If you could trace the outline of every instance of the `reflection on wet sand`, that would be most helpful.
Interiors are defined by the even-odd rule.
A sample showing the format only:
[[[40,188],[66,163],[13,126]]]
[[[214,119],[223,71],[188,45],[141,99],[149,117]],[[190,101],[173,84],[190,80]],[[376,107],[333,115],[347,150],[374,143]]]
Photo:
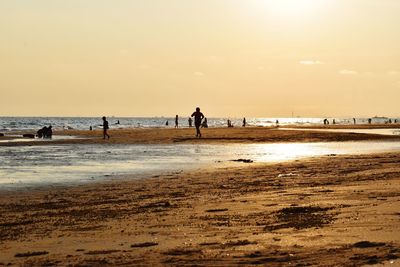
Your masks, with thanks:
[[[82,145],[22,146],[6,147],[0,151],[1,160],[0,165],[0,188],[24,187],[37,185],[85,182],[106,179],[111,176],[130,174],[140,176],[147,174],[159,175],[163,173],[183,170],[214,167],[238,166],[244,162],[266,163],[273,162],[280,162],[310,157],[316,157],[328,155],[378,153],[385,152],[400,151],[400,142],[390,141],[366,141],[362,142],[297,143],[249,144],[212,145],[202,144],[193,145],[189,144],[133,145]]]

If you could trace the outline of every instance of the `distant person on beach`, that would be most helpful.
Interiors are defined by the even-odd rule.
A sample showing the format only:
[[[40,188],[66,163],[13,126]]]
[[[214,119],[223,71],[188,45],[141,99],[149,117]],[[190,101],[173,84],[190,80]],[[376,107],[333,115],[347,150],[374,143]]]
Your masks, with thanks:
[[[276,120],[276,125],[278,128],[279,124],[279,120]]]
[[[107,131],[109,128],[109,126],[108,121],[107,121],[105,116],[102,117],[103,123],[103,139],[106,139],[106,136],[108,140],[110,137],[107,132]]]
[[[117,122],[114,124],[119,125],[120,123],[120,121],[118,119]]]
[[[178,119],[178,115],[176,115],[175,120],[175,128],[178,128],[178,123],[179,125]]]
[[[188,121],[189,127],[192,127],[192,118],[190,117],[189,116]]]
[[[333,118],[332,124],[336,124],[335,118],[334,120]]]
[[[53,134],[52,130],[52,126],[51,125],[48,127],[44,126],[44,127],[37,131],[37,137],[40,138],[52,138],[52,134]]]
[[[371,124],[372,123],[372,119],[370,117],[368,120],[368,124]]]
[[[48,127],[44,127],[40,129],[37,131],[37,137],[39,138],[43,138],[44,132],[47,128]]]
[[[246,118],[244,116],[243,121],[242,127],[246,127]]]
[[[208,128],[208,122],[206,117],[205,117],[202,123],[201,128]]]
[[[46,132],[44,134],[44,138],[52,138],[53,131],[52,130],[52,125],[48,125],[50,126],[48,127]]]
[[[201,138],[201,134],[200,129],[201,123],[204,117],[203,113],[200,112],[200,108],[198,107],[197,107],[195,112],[192,113],[191,117],[194,117],[194,119],[196,130],[196,137],[197,137]]]
[[[91,132],[93,130],[92,126],[90,126],[89,129]]]
[[[353,118],[353,123],[356,124],[356,120],[357,119]]]
[[[165,124],[167,127],[169,124],[168,119]]]

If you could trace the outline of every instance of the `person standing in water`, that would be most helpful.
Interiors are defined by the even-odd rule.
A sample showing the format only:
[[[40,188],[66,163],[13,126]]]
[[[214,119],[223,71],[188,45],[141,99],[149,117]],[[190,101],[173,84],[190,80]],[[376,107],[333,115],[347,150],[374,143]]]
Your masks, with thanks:
[[[201,138],[201,135],[200,128],[202,120],[204,117],[203,113],[200,112],[200,108],[198,107],[197,107],[195,112],[192,113],[191,117],[194,117],[194,119],[196,130],[196,137]]]
[[[188,120],[189,127],[192,127],[192,119],[190,116]]]
[[[103,123],[103,139],[106,139],[106,135],[108,140],[110,137],[107,132],[107,131],[109,128],[109,126],[108,121],[107,121],[105,116],[102,117]]]
[[[178,123],[179,125],[178,119],[178,115],[176,115],[175,120],[175,128],[178,128]]]

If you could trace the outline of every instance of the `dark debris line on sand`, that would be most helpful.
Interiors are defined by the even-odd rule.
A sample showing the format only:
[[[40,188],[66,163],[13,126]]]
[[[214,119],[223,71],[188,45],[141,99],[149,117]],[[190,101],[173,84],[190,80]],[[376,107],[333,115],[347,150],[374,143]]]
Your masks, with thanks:
[[[159,244],[156,242],[145,242],[143,243],[136,243],[131,245],[131,248],[138,248],[149,247],[156,246]]]
[[[49,254],[49,252],[45,251],[35,251],[37,252],[33,252],[19,253],[15,254],[15,257],[26,257],[37,256]]]

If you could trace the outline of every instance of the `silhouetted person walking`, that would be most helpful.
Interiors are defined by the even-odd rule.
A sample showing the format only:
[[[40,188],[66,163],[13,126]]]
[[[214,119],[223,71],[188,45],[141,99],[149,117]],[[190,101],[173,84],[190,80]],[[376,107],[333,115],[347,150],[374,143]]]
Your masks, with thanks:
[[[109,128],[109,126],[108,121],[107,121],[105,116],[102,117],[103,121],[103,139],[106,139],[106,135],[108,140],[110,137],[107,132],[107,131]]]
[[[192,127],[192,121],[193,121],[191,117],[189,117],[188,121],[189,127]]]
[[[196,137],[199,137],[200,139],[201,135],[200,128],[202,120],[204,117],[203,113],[200,112],[200,108],[198,107],[197,107],[195,112],[192,113],[191,117],[194,117],[194,119],[196,130]]]
[[[178,123],[179,125],[178,119],[178,115],[176,115],[175,120],[175,128],[178,128]]]
[[[246,118],[244,116],[243,121],[243,125],[241,126],[246,127],[247,122],[246,124]]]

